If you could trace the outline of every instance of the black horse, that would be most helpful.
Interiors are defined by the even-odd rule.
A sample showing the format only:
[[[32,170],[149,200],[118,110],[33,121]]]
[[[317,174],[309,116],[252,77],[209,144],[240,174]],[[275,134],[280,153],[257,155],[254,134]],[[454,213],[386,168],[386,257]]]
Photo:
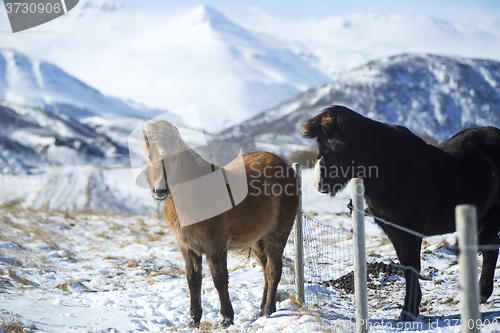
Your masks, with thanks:
[[[478,244],[487,245],[482,249],[483,263],[480,281],[481,302],[486,302],[493,290],[493,280],[498,254],[500,222],[500,197],[499,188],[500,166],[500,130],[493,127],[481,127],[465,129],[437,146],[429,145],[404,127],[386,124],[369,119],[345,107],[333,105],[305,123],[303,137],[316,138],[319,149],[315,180],[319,192],[334,195],[345,186],[353,175],[364,179],[366,202],[376,221],[392,242],[404,271],[406,286],[405,302],[400,320],[413,320],[418,316],[421,293],[419,282],[421,237],[455,232],[454,207],[459,204],[475,204],[478,214]],[[417,232],[417,236],[378,221],[377,218],[394,223]]]

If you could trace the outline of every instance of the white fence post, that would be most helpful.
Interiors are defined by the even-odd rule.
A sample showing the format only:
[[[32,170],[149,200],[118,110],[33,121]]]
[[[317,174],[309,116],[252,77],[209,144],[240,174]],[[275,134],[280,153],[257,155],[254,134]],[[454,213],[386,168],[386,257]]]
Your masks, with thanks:
[[[297,176],[298,180],[298,184],[300,187],[299,192],[299,206],[294,226],[295,230],[294,247],[295,245],[295,284],[296,296],[297,300],[303,303],[305,302],[304,287],[304,272],[303,249],[302,226],[302,201],[301,178],[301,163],[293,163],[292,166]]]
[[[477,234],[477,214],[476,207],[472,205],[459,205],[455,208],[456,228],[458,232],[458,242],[460,251],[459,255],[460,277],[459,287],[461,296],[461,315],[463,331],[467,333],[476,332],[480,332],[481,318],[479,310],[479,289],[477,275],[477,252],[478,250],[476,232]]]
[[[365,239],[364,216],[364,189],[363,180],[358,178],[353,178],[351,181],[351,195],[353,206],[352,216],[353,222],[353,229],[354,251],[355,264],[354,273],[356,313],[356,333],[364,333],[368,332],[368,313],[367,290],[367,279],[366,260]]]

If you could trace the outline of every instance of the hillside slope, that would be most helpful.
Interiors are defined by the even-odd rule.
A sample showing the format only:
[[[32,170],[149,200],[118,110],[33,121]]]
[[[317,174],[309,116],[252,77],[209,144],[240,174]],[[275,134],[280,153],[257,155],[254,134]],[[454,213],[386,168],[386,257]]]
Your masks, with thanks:
[[[43,26],[45,30],[58,32],[35,37],[27,34],[13,38],[8,34],[0,42],[0,46],[8,46],[32,56],[42,57],[55,63],[76,76],[107,94],[140,102],[154,108],[174,110],[194,103],[199,110],[206,129],[213,132],[237,123],[271,106],[286,100],[312,86],[329,82],[328,76],[312,66],[308,60],[290,50],[289,43],[242,28],[211,7],[201,5],[179,13],[149,13],[129,8],[110,1],[83,1],[68,14]],[[0,22],[0,28],[8,29],[7,24]]]
[[[418,135],[427,136],[442,140],[467,127],[490,125],[500,127],[500,62],[489,60],[483,60],[422,54],[404,54],[373,61],[347,72],[337,80],[329,84],[313,88],[272,109],[266,111],[238,125],[227,129],[218,134],[215,139],[232,141],[242,144],[245,150],[254,150],[260,145],[255,142],[271,143],[279,148],[291,144],[310,145],[314,143],[301,138],[302,124],[326,107],[335,104],[344,105],[372,119],[405,126]]]
[[[136,116],[145,117],[159,115],[162,111],[149,109],[143,106],[104,95],[99,91],[67,73],[59,67],[51,63],[32,58],[13,49],[0,47],[0,100],[38,107],[56,114],[64,114],[76,119],[80,119],[91,116]]]
[[[127,138],[131,131],[149,118],[161,115],[177,125],[183,124],[179,117],[165,111],[149,109],[141,105],[107,96],[67,73],[56,65],[33,58],[12,49],[0,48],[0,174],[21,174],[30,172],[30,168],[58,164],[86,164],[90,163],[103,164],[127,163],[128,157]]]

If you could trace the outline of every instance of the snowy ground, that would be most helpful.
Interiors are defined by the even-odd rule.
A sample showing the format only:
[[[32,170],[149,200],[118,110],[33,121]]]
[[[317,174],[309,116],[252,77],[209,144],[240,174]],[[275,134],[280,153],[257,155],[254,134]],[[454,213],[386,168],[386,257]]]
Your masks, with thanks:
[[[217,293],[205,265],[204,270],[202,327],[196,330],[185,328],[189,317],[189,294],[181,256],[176,247],[174,238],[165,221],[154,215],[101,214],[64,212],[63,206],[70,204],[71,194],[79,202],[102,202],[112,208],[115,203],[137,205],[145,200],[151,200],[147,192],[136,191],[129,174],[122,169],[100,169],[90,167],[64,167],[60,169],[65,176],[56,177],[60,183],[57,187],[66,188],[66,194],[47,191],[51,182],[42,177],[55,177],[53,170],[45,174],[25,176],[16,183],[14,178],[0,178],[0,187],[13,201],[0,210],[0,317],[6,320],[21,320],[27,328],[36,327],[37,332],[93,332],[172,331],[195,332],[219,330],[219,303]],[[277,312],[266,318],[257,317],[263,286],[262,270],[256,259],[247,253],[233,252],[229,254],[230,294],[235,313],[235,323],[228,331],[276,332],[353,331],[354,305],[353,295],[332,287],[306,284],[306,291],[327,295],[333,301],[311,312],[297,307],[293,300],[294,288],[283,280],[279,287]],[[413,324],[396,322],[403,300],[404,282],[401,276],[382,273],[370,277],[373,289],[369,289],[369,309],[372,331],[389,332],[398,331],[460,332],[459,320],[458,269],[455,255],[446,248],[444,240],[453,243],[455,238],[448,236],[427,238],[423,247],[422,281],[423,299],[420,316]],[[303,209],[307,214],[320,222],[349,230],[351,223],[347,214],[348,190],[333,199],[318,193],[311,187],[311,170],[304,170]],[[370,218],[366,222],[367,261],[388,263],[397,261],[393,247]],[[496,271],[495,292],[481,310],[484,319],[500,321],[500,271]],[[21,201],[36,192],[40,202],[68,199],[60,207],[60,211],[31,209],[36,200]],[[104,190],[91,193],[86,192],[89,170],[100,175]],[[487,325],[483,332],[499,332],[500,325]],[[105,198],[116,194],[120,200]],[[344,274],[351,272],[353,267],[346,267]],[[80,191],[86,193],[79,198],[75,193]]]

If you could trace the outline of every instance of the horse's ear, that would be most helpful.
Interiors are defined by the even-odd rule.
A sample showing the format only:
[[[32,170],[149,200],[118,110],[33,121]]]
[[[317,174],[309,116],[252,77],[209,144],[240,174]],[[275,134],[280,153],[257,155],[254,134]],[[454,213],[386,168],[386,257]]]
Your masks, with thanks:
[[[150,147],[149,141],[147,135],[145,135],[143,136],[145,144],[147,149],[151,148]]]
[[[143,124],[141,127],[143,135],[143,138],[147,149],[149,150],[150,148],[150,144],[148,139],[146,130]]]
[[[178,127],[173,126],[172,135],[172,140],[178,141],[180,136],[179,132],[177,128]]]
[[[328,129],[331,125],[333,121],[333,118],[329,115],[324,117],[323,117],[321,121],[321,127],[324,133],[327,133],[328,131]]]
[[[337,118],[336,120],[338,128],[343,129],[347,128],[349,124],[348,121],[348,119],[343,115],[339,113],[336,118]]]

